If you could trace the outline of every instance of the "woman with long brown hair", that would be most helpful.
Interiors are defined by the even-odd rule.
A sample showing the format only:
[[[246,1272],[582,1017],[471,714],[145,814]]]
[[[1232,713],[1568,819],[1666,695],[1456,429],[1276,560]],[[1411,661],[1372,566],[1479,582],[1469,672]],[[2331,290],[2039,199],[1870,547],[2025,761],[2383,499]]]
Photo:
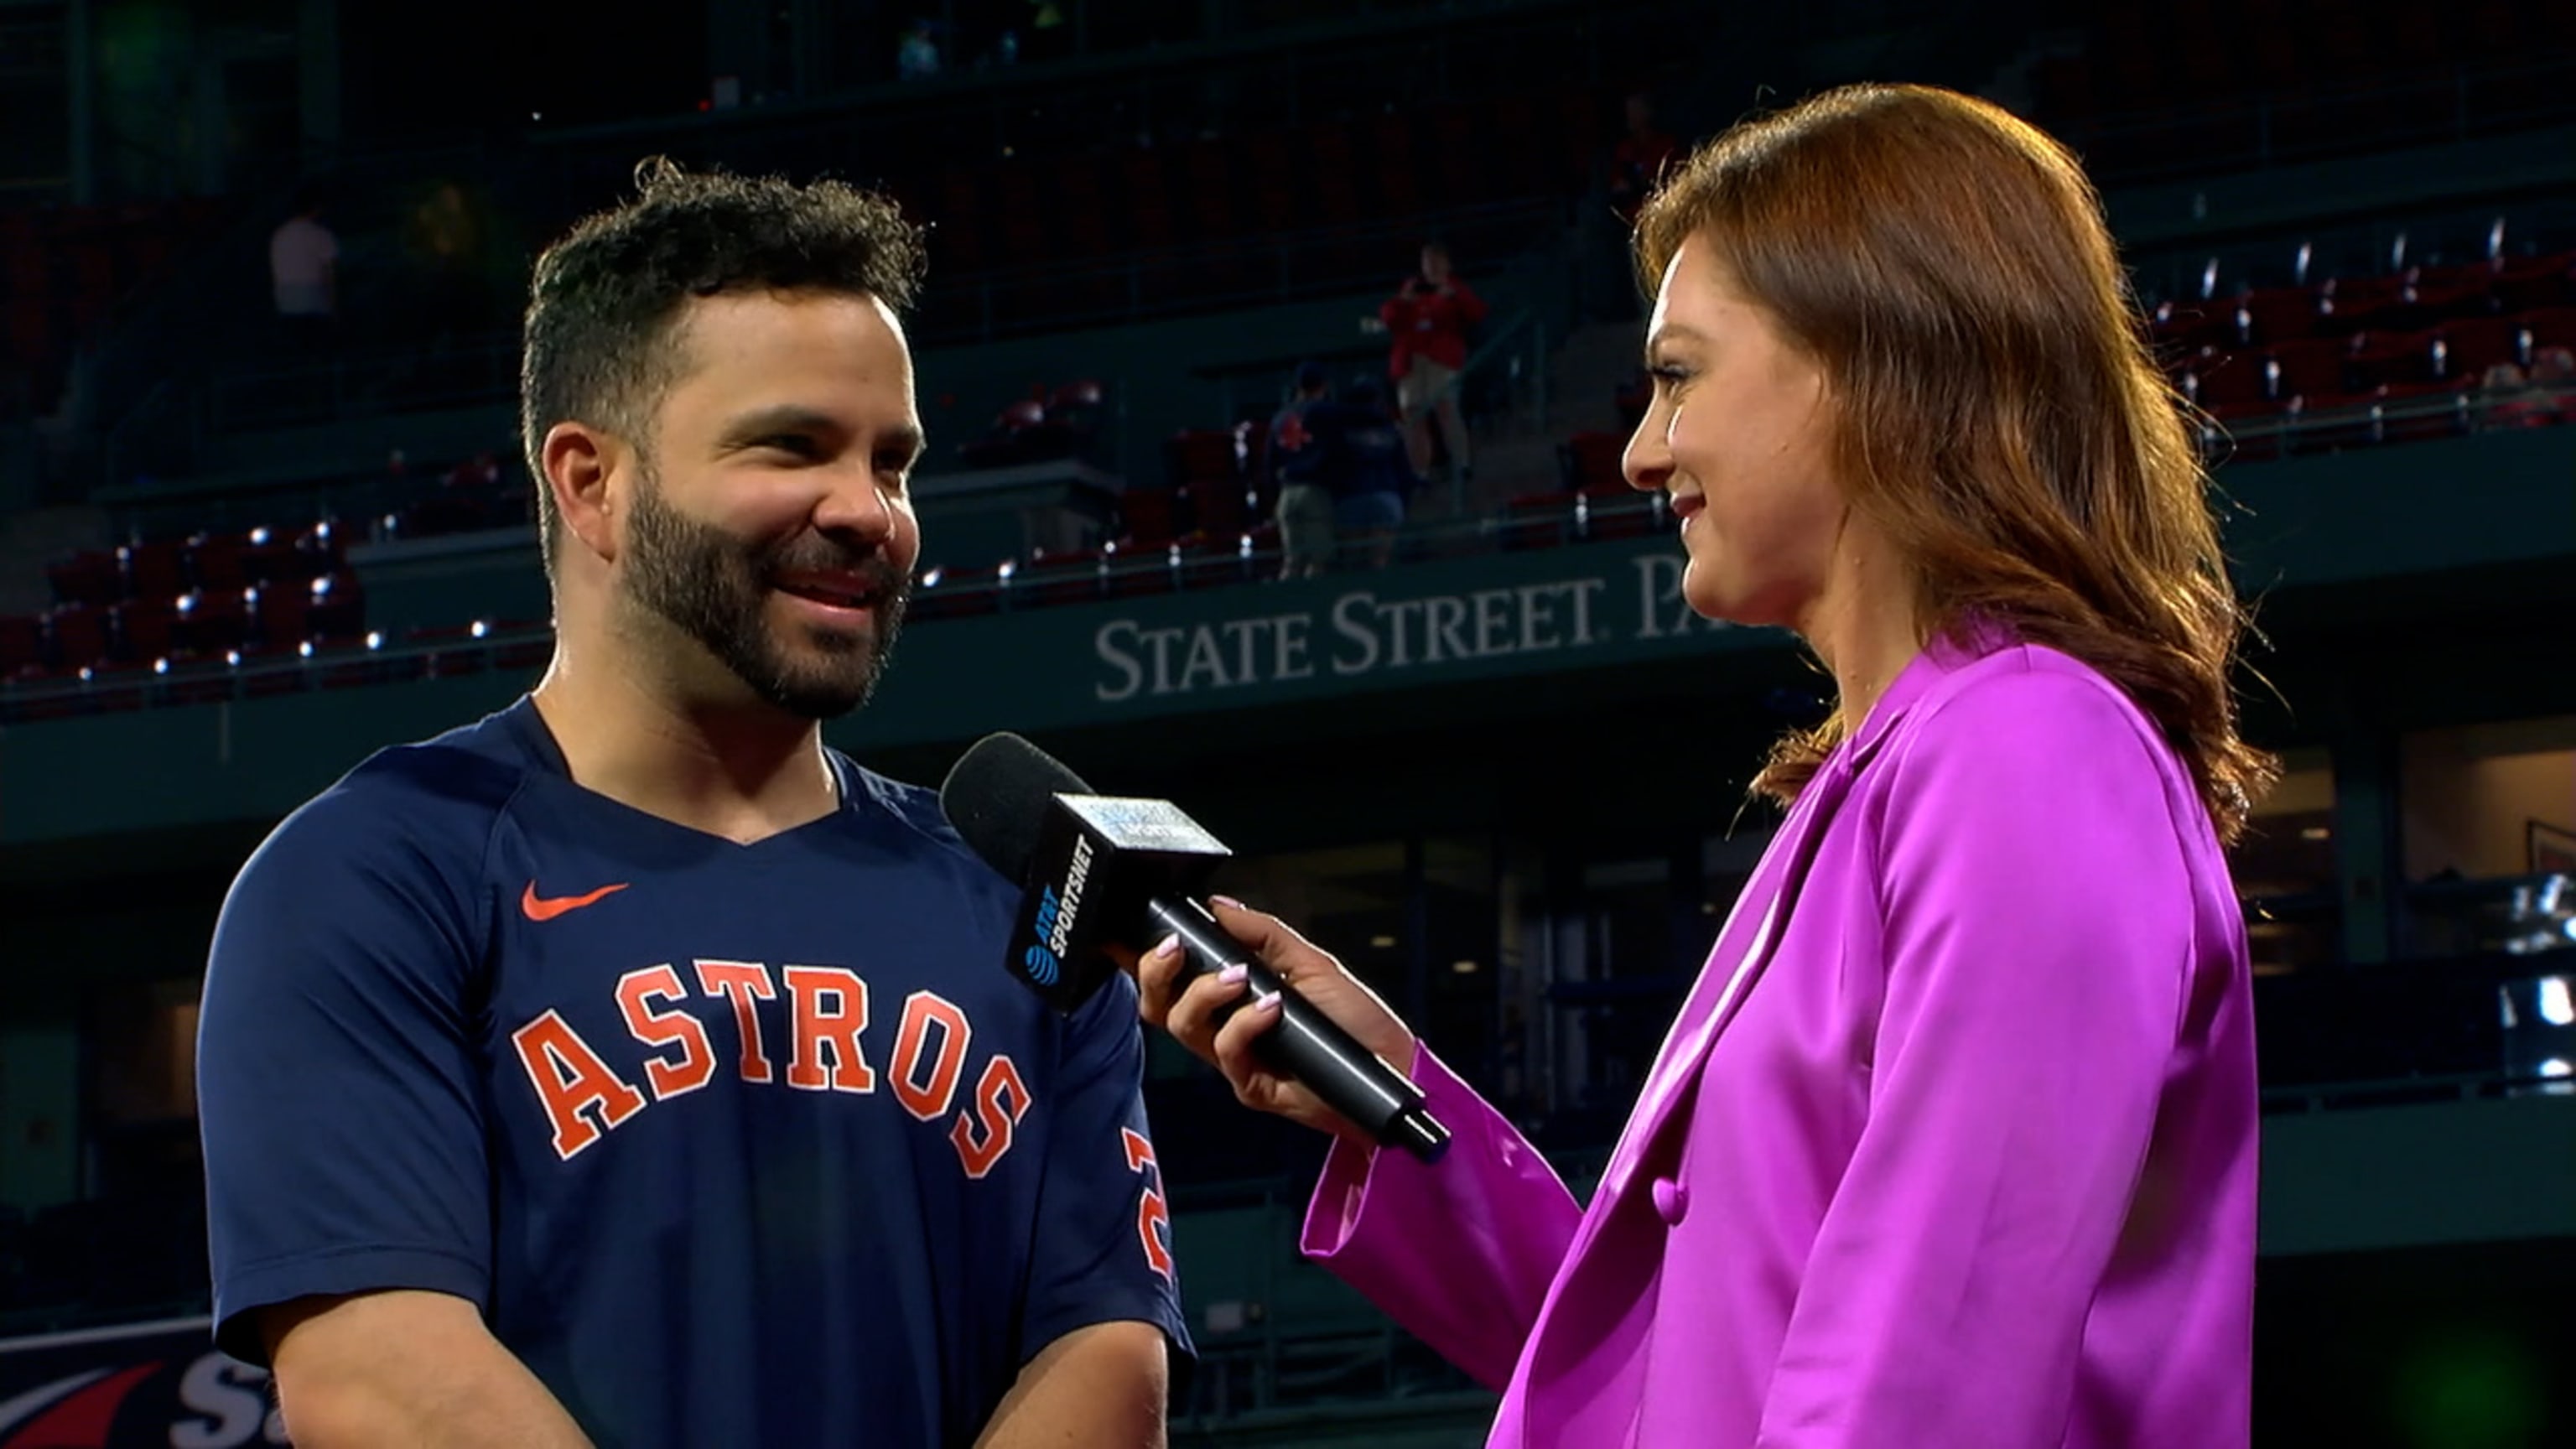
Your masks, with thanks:
[[[1310,1000],[1420,1082],[1457,1143],[1437,1167],[1385,1152],[1249,1052],[1278,1011],[1221,976],[1174,991],[1176,952],[1141,962],[1145,1012],[1224,1070],[1245,1102],[1337,1133],[1306,1224],[1305,1248],[1504,1398],[1493,1444],[1543,1446],[2186,1446],[2219,1449],[2248,1440],[2257,1111],[2250,984],[2242,921],[2222,855],[2273,766],[2237,736],[2229,675],[2242,626],[2181,404],[2153,365],[2091,188],[2064,149],[1994,106],[1936,89],[1868,86],[1835,91],[1727,133],[1681,166],[1640,218],[1637,255],[1657,299],[1646,345],[1656,393],[1624,460],[1631,484],[1668,495],[1688,557],[1684,595],[1705,616],[1796,630],[1837,681],[1838,710],[1822,727],[1781,740],[1754,787],[1788,811],[1689,997],[1587,1210],[1533,1150],[1335,962],[1267,915],[1226,906],[1221,919]],[[1644,718],[1633,734],[1687,768],[1723,768]]]

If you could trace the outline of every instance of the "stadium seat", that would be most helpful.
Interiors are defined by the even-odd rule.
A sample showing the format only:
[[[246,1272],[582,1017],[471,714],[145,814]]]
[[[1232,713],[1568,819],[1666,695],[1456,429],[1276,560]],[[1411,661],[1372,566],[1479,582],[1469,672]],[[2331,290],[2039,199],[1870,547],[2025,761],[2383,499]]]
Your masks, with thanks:
[[[2332,405],[2351,392],[2343,371],[2348,344],[2344,339],[2320,337],[2277,346],[2269,350],[2270,393],[2277,403],[2302,398],[2309,410]]]
[[[1251,519],[1251,502],[1244,484],[1237,478],[1194,481],[1184,486],[1184,495],[1193,531],[1213,537],[1236,538],[1245,530]]]
[[[2381,314],[2403,307],[2407,282],[2403,276],[2341,276],[2328,279],[2318,291],[2317,332],[2329,335],[2346,335],[2381,326]]]
[[[2214,414],[2251,404],[2265,404],[2270,402],[2267,373],[2262,356],[2250,353],[2210,353],[2197,360],[2182,376],[2183,391],[2197,406]]]
[[[176,633],[177,611],[174,599],[165,598],[127,599],[111,608],[113,624],[110,658],[126,663],[145,666],[173,652]]]
[[[138,599],[170,600],[190,587],[185,564],[186,545],[181,541],[163,540],[122,546],[117,552],[126,597]]]
[[[1620,467],[1626,441],[1617,434],[1599,430],[1584,430],[1571,435],[1559,448],[1561,480],[1567,489],[1572,492],[1605,494],[1626,490],[1628,485]]]
[[[1167,544],[1178,535],[1177,494],[1166,490],[1131,486],[1119,495],[1118,510],[1125,536],[1131,546],[1159,546]]]
[[[2542,309],[2525,314],[2522,320],[2528,335],[2529,355],[2536,360],[2543,349],[2554,347],[2576,347],[2576,305]]]
[[[2426,332],[2389,333],[2356,333],[2344,367],[2349,386],[2365,393],[2386,387],[2404,388],[2440,383],[2435,350],[2436,333]]]
[[[244,589],[203,588],[183,595],[176,601],[172,642],[178,653],[217,658],[242,647],[249,639],[249,611]]]
[[[1171,484],[1176,488],[1195,482],[1234,478],[1239,474],[1238,436],[1229,429],[1191,429],[1177,433],[1167,442],[1166,457]]]
[[[2234,319],[2238,342],[2245,345],[2266,346],[2308,338],[2315,333],[2319,305],[2317,295],[2306,287],[2284,287],[2250,291],[2239,298]]]
[[[2521,324],[2515,319],[2496,317],[2451,320],[2440,327],[2436,336],[2439,375],[2446,379],[2480,379],[2491,366],[2501,363],[2520,363],[2526,360],[2520,346]]]
[[[54,601],[58,605],[84,604],[102,606],[111,604],[123,595],[123,584],[116,554],[106,551],[86,551],[50,564],[46,570]]]
[[[2497,308],[2506,312],[2522,312],[2576,301],[2576,253],[2562,253],[2511,260],[2498,269],[2491,287]]]

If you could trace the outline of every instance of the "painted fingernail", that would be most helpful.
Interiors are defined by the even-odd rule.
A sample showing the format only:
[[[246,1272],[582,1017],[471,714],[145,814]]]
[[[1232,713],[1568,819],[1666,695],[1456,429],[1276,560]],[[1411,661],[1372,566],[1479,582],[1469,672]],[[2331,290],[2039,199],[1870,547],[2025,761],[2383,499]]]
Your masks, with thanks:
[[[1177,954],[1180,948],[1180,938],[1176,932],[1168,935],[1153,947],[1148,954],[1151,959],[1161,960]]]
[[[1275,1015],[1284,1008],[1284,993],[1273,992],[1259,998],[1255,1004],[1254,1009],[1264,1014]]]
[[[1218,974],[1218,980],[1222,985],[1233,986],[1244,982],[1248,976],[1248,967],[1241,962],[1225,966]]]
[[[1240,901],[1228,896],[1219,894],[1209,896],[1208,900],[1215,905],[1236,910],[1245,910],[1249,909]]]

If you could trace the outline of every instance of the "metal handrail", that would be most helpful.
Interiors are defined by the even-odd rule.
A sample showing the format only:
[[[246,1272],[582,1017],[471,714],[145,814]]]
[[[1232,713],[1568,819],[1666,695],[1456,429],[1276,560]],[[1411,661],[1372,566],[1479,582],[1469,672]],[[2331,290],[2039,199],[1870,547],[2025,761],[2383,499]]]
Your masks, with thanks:
[[[522,646],[552,637],[548,628],[506,630],[495,626],[463,641],[389,641],[377,635],[377,644],[313,648],[293,658],[265,659],[250,654],[222,660],[164,660],[123,670],[95,670],[87,678],[0,681],[0,721],[108,708],[121,709],[241,697],[263,684],[295,677],[310,687],[339,679],[352,667],[374,664],[386,679],[426,677],[441,659],[466,672],[510,666],[495,662]],[[1015,565],[960,585],[926,578],[915,594],[917,617],[927,626],[940,618],[1111,600],[1142,593],[1187,592],[1269,581],[1277,550],[1245,532],[1235,540],[1230,564],[1224,547],[1194,551],[1177,542],[1125,554],[1108,553],[1068,569]],[[1637,531],[1623,522],[1661,526],[1661,495],[1616,498],[1566,497],[1561,516],[1488,515],[1405,526],[1399,558],[1458,557],[1516,547],[1564,546]],[[2388,424],[2437,417],[2472,418],[2465,392],[2309,415],[2204,428],[2209,447],[2359,428],[2382,434]],[[527,529],[504,530],[510,547],[524,546]],[[1150,589],[1122,587],[1156,575],[1167,576]],[[2548,392],[2576,402],[2576,388],[2560,386]]]

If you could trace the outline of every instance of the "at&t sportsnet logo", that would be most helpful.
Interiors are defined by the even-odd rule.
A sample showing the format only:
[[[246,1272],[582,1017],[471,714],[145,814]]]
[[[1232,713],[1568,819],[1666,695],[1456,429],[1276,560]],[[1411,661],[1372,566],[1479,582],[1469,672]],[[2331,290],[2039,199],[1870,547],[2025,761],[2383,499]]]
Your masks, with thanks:
[[[1043,886],[1035,915],[1036,942],[1024,952],[1023,963],[1030,980],[1042,988],[1056,985],[1081,905],[1082,895],[1094,854],[1089,838],[1077,835],[1060,897],[1054,886]]]
[[[0,1341],[0,1449],[239,1449],[288,1443],[284,1425],[269,1400],[267,1373],[208,1349],[208,1320],[195,1317]]]

